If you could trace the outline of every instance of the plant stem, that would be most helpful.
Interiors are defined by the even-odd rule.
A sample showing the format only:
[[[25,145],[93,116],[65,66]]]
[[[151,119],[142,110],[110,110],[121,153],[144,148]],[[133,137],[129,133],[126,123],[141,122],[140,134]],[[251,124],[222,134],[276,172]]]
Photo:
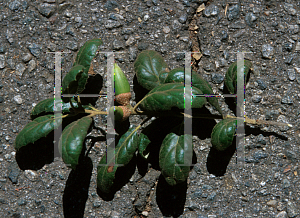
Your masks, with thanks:
[[[87,116],[90,117],[92,117],[98,115],[107,115],[107,112],[106,111],[102,111],[96,110],[98,111],[90,110],[84,110],[84,113],[88,113],[91,114]]]
[[[223,116],[219,115],[207,114],[196,114],[196,113],[191,116],[182,112],[178,113],[179,112],[167,111],[154,112],[148,111],[136,111],[136,104],[134,108],[133,109],[131,105],[129,105],[129,106],[131,110],[131,115],[145,115],[149,116],[149,120],[152,117],[168,116],[183,117],[193,118],[212,119],[220,119],[233,118],[237,119],[242,120],[246,123],[256,125],[269,125],[286,126],[293,127],[293,125],[288,123],[283,123],[271,121],[260,120],[256,120],[248,118],[247,116],[243,117],[237,117],[229,115],[225,115]],[[96,115],[107,115],[107,111],[100,111],[94,108],[91,108],[94,110],[84,110],[84,113],[89,113],[88,117],[92,117]]]
[[[133,111],[135,111],[139,104],[141,104],[143,100],[147,97],[147,95],[145,96],[134,106]]]
[[[237,117],[229,115],[227,115],[223,117],[225,118],[223,119],[228,118],[234,118],[244,120],[245,123],[257,125],[269,125],[286,126],[293,127],[293,125],[292,124],[276,122],[272,121],[258,120],[259,119],[255,120],[251,119],[246,116],[244,117]]]

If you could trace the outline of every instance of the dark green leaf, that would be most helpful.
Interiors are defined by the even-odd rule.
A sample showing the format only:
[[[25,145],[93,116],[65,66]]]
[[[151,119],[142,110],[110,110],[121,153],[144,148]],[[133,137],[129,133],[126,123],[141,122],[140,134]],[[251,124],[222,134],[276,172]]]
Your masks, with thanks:
[[[61,154],[63,160],[65,164],[70,164],[72,169],[74,169],[78,164],[79,157],[82,151],[84,145],[83,144],[91,124],[92,124],[92,118],[90,117],[84,117],[74,122],[73,122],[67,126],[65,128],[62,133],[62,135],[59,144],[59,150]]]
[[[175,185],[185,181],[189,175],[190,167],[191,163],[184,160],[192,160],[192,135],[179,135],[172,132],[167,135],[163,141],[161,147],[159,155],[159,163],[162,173],[162,174],[169,185]],[[186,143],[184,140],[184,137],[187,137]]]
[[[237,84],[237,61],[230,65],[230,66],[226,73],[225,80],[225,84],[228,90],[231,94],[236,94]],[[252,68],[252,63],[248,60],[244,60],[244,68],[242,68],[242,72],[239,73],[246,75],[244,77],[245,79],[245,83],[249,72]]]
[[[166,83],[168,84],[163,84],[155,88],[148,93],[142,101],[141,106],[146,109],[144,110],[153,111],[158,111],[171,110],[172,107],[176,107],[180,109],[184,109],[185,107],[184,96],[184,84],[178,83]],[[200,108],[207,103],[205,97],[196,97],[192,98],[192,108]],[[194,87],[192,91],[192,95],[199,94],[203,94],[199,89]]]
[[[46,115],[37,118],[27,124],[17,136],[14,145],[17,150],[24,146],[29,145],[27,144],[33,143],[40,139],[40,138],[45,137],[53,130],[59,126],[62,123],[58,121],[54,122],[54,115]]]
[[[166,75],[167,77],[168,68],[167,64],[159,53],[155,51],[150,50],[146,50],[142,52],[141,52],[137,58],[134,64],[134,68],[136,73],[137,79],[140,85],[148,90],[151,90],[157,86],[161,84],[162,84],[165,79]]]
[[[84,89],[88,78],[88,73],[84,72],[84,67],[81,65],[76,65],[71,68],[71,69],[66,75],[63,80],[62,85],[62,90],[63,94],[77,94],[81,93]],[[63,98],[64,102],[68,101],[69,98]]]
[[[198,74],[194,71],[192,71],[192,87],[195,87],[201,90],[203,94],[213,95],[214,94],[212,89],[209,83]],[[181,68],[176,68],[172,70],[168,73],[168,75],[165,80],[165,83],[184,83],[185,79],[185,71],[184,67],[179,67]],[[222,114],[222,111],[219,105],[218,100],[216,97],[206,97],[207,101],[212,105]]]
[[[97,171],[97,184],[99,189],[103,192],[108,193],[110,192],[114,182],[115,174],[119,166],[117,165],[113,165],[113,161],[115,157],[115,163],[117,164],[124,165],[128,164],[133,157],[137,148],[139,140],[137,133],[134,128],[130,128],[120,139],[117,146],[116,145],[115,152],[113,151],[115,150],[108,150],[108,152],[110,152],[112,159],[108,160],[105,159],[107,159],[107,155],[105,154],[101,159],[98,166]]]
[[[149,151],[148,151],[147,147],[150,143],[151,142],[148,137],[148,136],[142,133],[140,133],[139,138],[138,150],[140,155],[144,158],[147,159],[148,155],[149,155]]]
[[[234,118],[226,118],[228,119],[224,119],[214,126],[211,136],[211,142],[213,147],[220,151],[222,151],[229,147],[232,143],[234,138],[237,126],[237,120]]]
[[[82,47],[81,47],[77,54],[74,65],[73,66],[77,65],[81,65],[85,67],[84,72],[87,74],[89,70],[91,62],[95,56],[98,49],[98,48],[102,43],[101,39],[98,38],[87,41]]]
[[[31,118],[32,118],[39,115],[39,114],[46,113],[53,113],[55,109],[54,106],[54,98],[51,98],[40,101],[32,110],[31,113]],[[63,101],[62,106],[62,113],[69,113],[70,111],[71,106],[69,102],[65,103]],[[78,105],[77,100],[76,102],[74,98],[71,98],[72,103],[75,108],[78,108]],[[83,105],[83,108],[88,109],[90,109],[91,108],[87,105]]]

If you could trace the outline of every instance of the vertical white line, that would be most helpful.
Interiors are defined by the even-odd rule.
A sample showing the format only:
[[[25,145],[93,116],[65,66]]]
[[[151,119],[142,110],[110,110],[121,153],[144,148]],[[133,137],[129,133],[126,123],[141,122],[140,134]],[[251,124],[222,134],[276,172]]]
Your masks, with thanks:
[[[61,52],[55,52],[55,78],[54,97],[54,126],[58,128],[54,128],[54,158],[59,157],[60,157],[60,153],[61,153],[58,148],[59,140],[61,140],[62,130],[62,108],[61,89]]]
[[[237,106],[236,110],[237,116],[239,118],[243,118],[243,121],[242,119],[237,119],[236,141],[237,163],[240,167],[244,167],[245,161],[244,147],[245,133],[245,128],[244,121],[245,117],[244,110],[245,88],[245,84],[244,63],[244,52],[238,52],[237,55]],[[238,140],[241,138],[238,136],[243,136],[242,140]]]
[[[112,52],[107,52],[107,113],[108,111],[109,113],[109,108],[114,106],[114,53]],[[114,116],[111,117],[108,113],[107,120],[107,133],[106,137],[107,145],[107,162],[111,160],[113,160],[111,165],[115,165],[115,158],[114,153],[110,152],[111,150],[115,150],[115,145]]]
[[[191,77],[192,79],[191,70],[191,52],[186,52],[185,55],[185,67],[184,94],[185,106],[184,113],[188,115],[192,116],[192,111],[191,107],[192,101],[192,92]],[[193,149],[192,140],[192,118],[184,117],[184,146],[185,150],[184,157],[184,165],[187,166],[191,166],[192,164]]]

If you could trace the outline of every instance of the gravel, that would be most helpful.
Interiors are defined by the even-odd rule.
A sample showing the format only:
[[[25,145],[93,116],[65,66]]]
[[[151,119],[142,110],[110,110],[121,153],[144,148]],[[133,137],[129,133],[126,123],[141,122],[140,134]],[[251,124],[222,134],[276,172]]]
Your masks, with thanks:
[[[299,217],[300,212],[299,185],[299,128],[300,76],[299,1],[291,0],[282,2],[278,0],[262,1],[240,1],[240,3],[222,1],[188,0],[162,1],[158,0],[114,1],[66,1],[62,0],[28,1],[15,0],[0,2],[0,22],[2,33],[0,37],[0,119],[1,123],[0,140],[0,163],[1,167],[0,182],[0,217],[199,217]],[[77,51],[86,41],[93,38],[101,38],[103,42],[100,51],[122,51],[114,56],[116,61],[128,78],[131,84],[134,76],[133,63],[140,52],[145,49],[152,49],[161,53],[171,69],[184,66],[184,55],[174,52],[185,51],[200,51],[203,55],[199,60],[194,62],[193,69],[208,81],[216,94],[223,94],[225,74],[230,64],[236,60],[236,51],[247,51],[244,57],[252,61],[254,68],[245,89],[245,113],[249,118],[292,123],[293,127],[269,125],[245,125],[245,146],[245,162],[242,166],[236,164],[235,150],[219,153],[211,149],[210,136],[215,121],[199,119],[199,132],[193,138],[197,161],[191,170],[187,183],[172,188],[166,185],[157,166],[152,162],[145,166],[144,173],[137,167],[132,176],[114,195],[107,199],[97,192],[96,176],[97,171],[96,167],[106,148],[105,141],[98,141],[89,153],[90,160],[78,171],[71,170],[58,158],[53,158],[52,138],[45,138],[24,151],[15,151],[13,144],[17,135],[30,120],[30,111],[40,101],[53,96],[54,80],[54,55],[46,52],[62,51],[71,52],[62,55],[62,77],[66,74],[72,66]],[[98,54],[93,71],[105,81],[106,54]],[[219,102],[224,114],[234,115],[224,99],[220,97]],[[102,129],[106,128],[106,116],[99,116],[95,121],[95,125]],[[104,101],[101,97],[96,103],[96,108],[105,108]],[[142,119],[133,116],[132,124],[138,124]],[[196,12],[201,3],[206,6],[202,12]],[[94,130],[93,135],[101,137],[101,131]],[[206,107],[213,113],[217,113],[211,106]]]

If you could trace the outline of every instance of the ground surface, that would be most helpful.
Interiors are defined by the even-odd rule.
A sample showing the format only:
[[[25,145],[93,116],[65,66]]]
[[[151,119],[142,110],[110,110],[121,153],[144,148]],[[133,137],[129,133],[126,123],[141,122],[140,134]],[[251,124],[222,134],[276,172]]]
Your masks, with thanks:
[[[176,0],[172,1],[151,0],[119,1],[51,1],[12,1],[2,0],[0,4],[0,23],[1,27],[0,44],[0,117],[1,123],[0,142],[0,217],[64,217],[102,217],[177,217],[300,217],[299,142],[300,56],[300,40],[299,36],[300,14],[300,2],[296,0],[243,1],[239,4],[229,1]],[[221,155],[210,148],[210,132],[215,122],[199,121],[199,132],[205,132],[194,137],[197,162],[191,171],[187,184],[173,189],[168,188],[160,177],[160,170],[150,167],[145,175],[136,171],[132,178],[112,198],[104,200],[98,194],[96,188],[96,166],[104,152],[104,142],[100,141],[95,144],[89,155],[91,159],[81,168],[75,172],[66,167],[64,163],[51,157],[53,150],[45,150],[43,141],[24,154],[19,154],[14,151],[13,143],[17,135],[30,120],[30,111],[37,102],[53,96],[54,82],[54,55],[45,52],[63,51],[71,53],[62,55],[63,76],[70,68],[77,51],[83,43],[92,38],[101,38],[103,42],[100,51],[121,51],[125,53],[116,55],[116,60],[131,82],[134,75],[133,64],[136,57],[142,50],[153,49],[161,53],[165,58],[171,69],[184,65],[184,56],[173,52],[186,51],[201,51],[202,55],[201,59],[194,62],[194,68],[213,86],[215,93],[223,93],[223,79],[228,66],[237,58],[234,52],[241,51],[253,52],[244,55],[254,63],[254,70],[246,87],[246,114],[251,118],[293,123],[294,127],[260,126],[250,126],[246,127],[245,150],[245,164],[242,168],[236,166],[234,150]],[[93,70],[105,81],[105,55],[99,54]],[[105,129],[105,118],[97,117],[94,125]],[[224,113],[232,113],[222,98],[220,104]],[[104,99],[98,99],[96,106],[104,109]],[[204,1],[206,9],[196,11]],[[140,120],[134,117],[129,120],[135,124]],[[95,130],[91,134],[101,136],[101,132]],[[207,108],[213,112],[218,113],[211,108]]]

